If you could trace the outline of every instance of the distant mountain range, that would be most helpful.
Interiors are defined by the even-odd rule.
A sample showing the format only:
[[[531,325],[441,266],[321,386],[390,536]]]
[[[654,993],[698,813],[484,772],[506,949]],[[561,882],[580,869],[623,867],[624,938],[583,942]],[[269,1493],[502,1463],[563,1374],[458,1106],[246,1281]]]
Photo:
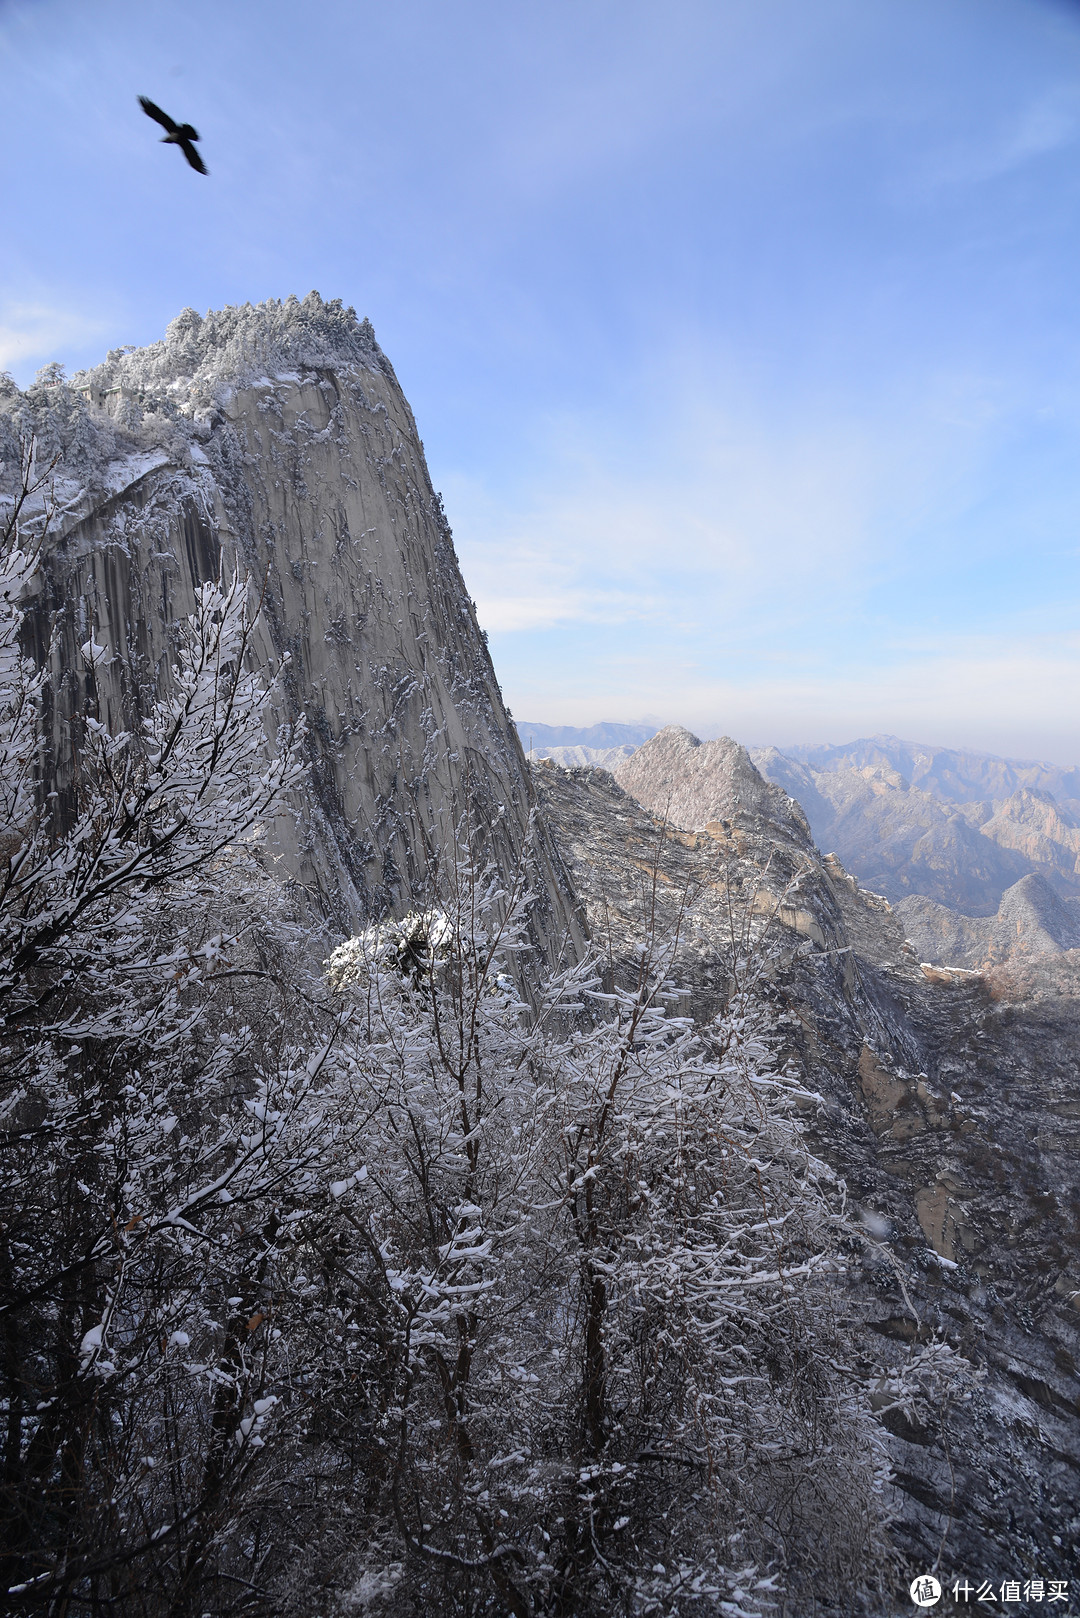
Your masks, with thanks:
[[[534,759],[547,758],[566,768],[582,767],[601,768],[614,773],[620,765],[638,750],[635,746],[624,744],[616,747],[599,748],[574,745],[537,747],[528,755]]]
[[[1062,900],[1040,875],[1030,873],[1004,892],[995,916],[973,918],[918,894],[904,899],[894,909],[922,961],[968,968],[993,966],[1022,957],[1043,957],[1080,949],[1080,899]]]
[[[627,724],[604,721],[585,728],[569,726],[554,726],[532,721],[516,720],[516,729],[526,752],[532,751],[538,757],[552,756],[552,748],[579,748],[594,752],[626,747],[632,750],[652,737],[661,727],[655,724]],[[572,761],[579,764],[598,763],[597,758],[583,757]],[[565,763],[570,761],[556,760]]]
[[[845,743],[751,749],[748,753],[761,777],[799,803],[818,848],[835,855],[861,886],[887,897],[924,960],[974,966],[1019,955],[1080,947],[1080,769],[912,742],[887,734]],[[657,733],[654,727],[606,723],[583,729],[520,723],[524,746],[565,766],[607,767],[636,796],[637,773],[626,761]],[[724,778],[724,795],[733,791],[728,767],[713,772],[714,743],[681,757],[671,781],[673,821],[686,826],[720,814],[719,783]],[[660,740],[647,750],[657,766],[666,753]],[[756,795],[748,778],[740,777],[739,796]],[[669,726],[659,737],[689,735]],[[716,757],[737,745],[725,740]]]
[[[1038,874],[1057,895],[1066,899],[1080,896],[1080,770],[1043,763],[1005,759],[972,751],[939,748],[881,735],[843,745],[751,750],[759,770],[800,802],[819,847],[834,851],[861,884],[897,903],[918,894],[973,917],[994,915],[1004,892],[1028,874]]]
[[[923,790],[944,802],[965,803],[1006,798],[1024,788],[1051,794],[1054,798],[1080,800],[1080,767],[1064,767],[1044,762],[1012,759],[970,750],[952,749],[908,741],[885,733],[843,744],[800,744],[783,748],[784,755],[818,770],[869,769],[881,768],[899,771],[913,787]]]

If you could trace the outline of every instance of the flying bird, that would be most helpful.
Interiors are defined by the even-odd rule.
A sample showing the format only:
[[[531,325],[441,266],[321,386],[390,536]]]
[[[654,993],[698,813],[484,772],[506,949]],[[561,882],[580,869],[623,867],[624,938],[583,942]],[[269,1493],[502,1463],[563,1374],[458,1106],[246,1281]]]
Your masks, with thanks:
[[[163,138],[163,143],[175,144],[179,146],[190,166],[201,174],[207,175],[208,171],[193,143],[200,139],[196,130],[189,124],[178,125],[170,116],[145,96],[139,96],[139,102],[144,112],[167,131]]]

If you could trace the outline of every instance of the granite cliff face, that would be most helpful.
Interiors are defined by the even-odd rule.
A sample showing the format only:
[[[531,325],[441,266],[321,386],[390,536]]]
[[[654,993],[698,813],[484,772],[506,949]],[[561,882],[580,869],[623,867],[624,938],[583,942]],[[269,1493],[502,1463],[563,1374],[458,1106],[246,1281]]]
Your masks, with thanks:
[[[810,837],[809,826],[800,805],[786,792],[763,777],[744,748],[727,736],[703,743],[682,726],[666,726],[619,767],[615,775],[620,786],[656,814],[665,815],[674,826],[697,830],[740,813],[752,813],[802,839]]]
[[[346,932],[373,915],[406,909],[459,822],[467,816],[487,853],[509,872],[525,841],[532,800],[522,750],[505,709],[409,407],[368,323],[313,293],[304,299],[177,317],[163,341],[141,350],[119,351],[68,387],[55,372],[6,404],[6,427],[35,427],[39,457],[60,451],[57,520],[27,627],[35,655],[50,666],[47,741],[58,763],[61,801],[72,785],[65,738],[70,718],[88,703],[112,723],[131,727],[169,678],[172,624],[192,607],[194,586],[224,569],[246,572],[262,605],[262,656],[269,664],[287,658],[276,719],[306,718],[311,782],[298,819],[272,828],[272,850],[322,913]],[[538,937],[551,950],[565,931],[581,940],[564,873],[541,825],[535,836]],[[107,652],[94,670],[79,653],[89,636]]]
[[[761,980],[782,1049],[822,1102],[810,1138],[845,1177],[855,1211],[875,1240],[849,1271],[849,1320],[852,1361],[872,1384],[914,1344],[944,1338],[986,1376],[937,1430],[888,1413],[897,1514],[894,1535],[913,1573],[937,1565],[940,1578],[1075,1577],[1080,1489],[1080,1191],[1075,1170],[1080,1108],[1080,977],[1073,953],[1021,957],[984,974],[921,967],[897,912],[814,846],[799,810],[756,771],[746,751],[727,741],[705,744],[672,727],[644,745],[619,771],[619,785],[603,771],[536,766],[541,794],[597,936],[607,939],[614,971],[633,972],[634,952],[654,913],[673,924],[689,893],[697,913],[682,950],[681,967],[694,1019],[705,1021],[731,992],[731,908],[769,924],[774,954]],[[1017,918],[1031,910],[1053,923],[1051,900],[1028,880],[1002,909]]]

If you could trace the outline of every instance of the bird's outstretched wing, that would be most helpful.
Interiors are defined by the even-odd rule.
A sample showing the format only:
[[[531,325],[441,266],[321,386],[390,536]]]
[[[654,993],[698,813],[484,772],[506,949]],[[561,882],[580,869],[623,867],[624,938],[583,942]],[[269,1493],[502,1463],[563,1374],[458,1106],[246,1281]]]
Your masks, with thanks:
[[[190,166],[201,174],[205,175],[209,173],[201,157],[189,140],[183,138],[178,143]]]
[[[148,98],[140,95],[138,99],[143,111],[162,126],[171,134],[176,133],[179,127],[172,118]]]

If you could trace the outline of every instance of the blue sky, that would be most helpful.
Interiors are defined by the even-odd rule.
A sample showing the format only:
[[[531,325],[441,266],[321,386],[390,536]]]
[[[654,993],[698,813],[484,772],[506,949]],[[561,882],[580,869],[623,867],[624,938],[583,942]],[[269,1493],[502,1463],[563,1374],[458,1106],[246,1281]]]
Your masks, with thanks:
[[[1080,0],[421,0],[325,0],[317,7],[275,0],[0,0],[4,228],[0,233],[0,361],[25,383],[44,362],[90,363],[118,344],[154,341],[178,310],[318,290],[369,315],[413,406],[510,706],[524,718],[569,723],[656,716],[752,742],[842,739],[883,729],[938,743],[1080,762]],[[137,109],[141,92],[198,126],[211,178],[194,176]]]

